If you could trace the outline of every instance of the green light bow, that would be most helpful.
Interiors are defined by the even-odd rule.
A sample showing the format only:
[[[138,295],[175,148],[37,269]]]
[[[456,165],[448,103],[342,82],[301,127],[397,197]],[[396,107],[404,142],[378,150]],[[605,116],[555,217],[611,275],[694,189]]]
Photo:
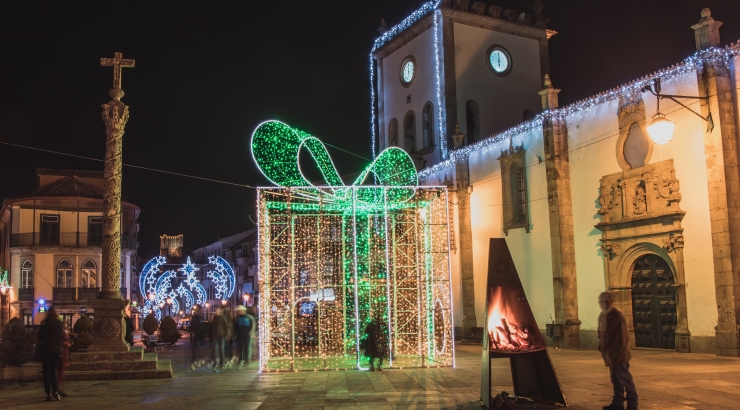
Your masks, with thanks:
[[[299,164],[299,153],[302,146],[307,149],[316,163],[333,196],[340,201],[350,200],[353,191],[358,201],[371,205],[380,205],[384,203],[398,203],[407,201],[413,197],[418,183],[417,173],[413,161],[405,151],[395,147],[387,148],[361,173],[351,186],[345,186],[324,145],[319,139],[279,121],[272,120],[260,124],[253,134],[251,144],[253,158],[264,175],[276,185],[286,187],[314,187],[303,174]],[[360,189],[353,189],[361,186],[371,172],[381,184],[377,186],[364,186]]]

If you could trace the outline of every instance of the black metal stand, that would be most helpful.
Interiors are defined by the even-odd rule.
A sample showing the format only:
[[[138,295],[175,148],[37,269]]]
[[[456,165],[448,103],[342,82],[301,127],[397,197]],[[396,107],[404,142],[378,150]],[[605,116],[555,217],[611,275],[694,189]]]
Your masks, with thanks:
[[[526,299],[520,279],[505,240],[501,238],[490,239],[489,255],[488,292],[486,307],[486,313],[482,347],[481,378],[481,400],[488,409],[493,408],[491,392],[491,358],[509,358],[515,395],[546,403],[567,406],[566,400],[548,352]],[[496,288],[513,296],[517,299],[518,316],[512,318],[530,324],[527,329],[532,337],[531,350],[512,352],[500,351],[497,340],[492,347],[488,327],[489,313],[492,309],[492,290]]]
[[[491,359],[500,358],[509,358],[514,390],[514,395],[525,397],[538,401],[551,404],[560,404],[567,407],[567,403],[547,350],[523,353],[494,353],[484,348],[482,358],[481,399],[487,408],[493,408],[491,390]]]

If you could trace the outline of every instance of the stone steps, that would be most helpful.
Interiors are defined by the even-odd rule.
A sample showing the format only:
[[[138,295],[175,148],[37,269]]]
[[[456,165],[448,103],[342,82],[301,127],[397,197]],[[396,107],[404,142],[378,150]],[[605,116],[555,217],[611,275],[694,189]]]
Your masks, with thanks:
[[[136,346],[138,347],[133,347],[127,352],[104,352],[86,353],[88,352],[74,353],[70,354],[70,363],[90,362],[107,361],[125,361],[142,360],[144,357],[144,351],[143,347]]]
[[[127,352],[108,352],[74,353],[70,354],[70,364],[68,369],[65,373],[65,380],[81,381],[86,380],[116,380],[137,379],[172,378],[172,368],[170,360],[159,359],[156,353],[144,353],[143,347],[133,347]]]
[[[172,378],[172,368],[170,360],[165,359],[159,360],[156,359],[152,360],[143,360],[146,362],[152,362],[156,363],[156,368],[152,369],[138,370],[116,370],[101,370],[93,371],[89,370],[81,371],[69,371],[65,372],[65,381],[78,381],[101,380],[120,380],[143,379],[168,378]]]
[[[85,361],[71,362],[67,370],[68,372],[83,371],[117,371],[140,370],[156,370],[157,368],[158,360],[156,356],[146,355],[143,360],[131,360],[103,361],[89,362]]]

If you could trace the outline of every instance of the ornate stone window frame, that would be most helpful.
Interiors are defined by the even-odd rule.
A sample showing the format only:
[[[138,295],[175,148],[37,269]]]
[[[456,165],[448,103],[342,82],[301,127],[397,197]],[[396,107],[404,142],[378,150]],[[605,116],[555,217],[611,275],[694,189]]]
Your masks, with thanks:
[[[524,228],[528,234],[530,230],[530,217],[528,196],[527,177],[525,155],[525,151],[522,145],[514,147],[510,141],[510,149],[501,151],[501,155],[498,159],[501,167],[501,177],[503,205],[503,230],[505,235],[508,235],[509,231],[513,229]],[[522,169],[523,175],[524,188],[526,208],[524,217],[520,219],[516,218],[518,200],[517,195],[519,188],[512,181],[512,169]]]
[[[627,162],[624,152],[624,145],[630,133],[631,126],[636,123],[645,135],[649,135],[646,129],[646,114],[643,100],[641,98],[632,96],[620,96],[620,107],[618,112],[619,124],[619,137],[616,144],[616,159],[621,169],[625,171],[632,169],[631,165]],[[653,152],[654,144],[650,139],[648,142],[648,151],[645,160],[645,165],[649,165]]]

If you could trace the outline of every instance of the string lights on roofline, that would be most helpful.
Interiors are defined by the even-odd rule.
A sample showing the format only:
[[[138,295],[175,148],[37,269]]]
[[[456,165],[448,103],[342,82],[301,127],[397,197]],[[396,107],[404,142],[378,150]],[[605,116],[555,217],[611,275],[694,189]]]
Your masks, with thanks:
[[[706,63],[721,64],[728,66],[731,60],[740,54],[740,50],[736,46],[726,48],[711,48],[697,52],[680,63],[634,81],[576,102],[567,106],[551,110],[547,110],[528,121],[489,137],[472,145],[466,146],[449,152],[449,158],[419,172],[419,178],[424,178],[453,167],[457,158],[465,158],[472,153],[476,153],[494,144],[508,140],[521,134],[532,130],[541,128],[544,120],[548,118],[564,118],[592,110],[597,106],[618,99],[622,95],[641,92],[647,86],[653,84],[656,80],[663,81],[669,81],[678,77],[689,74]]]

